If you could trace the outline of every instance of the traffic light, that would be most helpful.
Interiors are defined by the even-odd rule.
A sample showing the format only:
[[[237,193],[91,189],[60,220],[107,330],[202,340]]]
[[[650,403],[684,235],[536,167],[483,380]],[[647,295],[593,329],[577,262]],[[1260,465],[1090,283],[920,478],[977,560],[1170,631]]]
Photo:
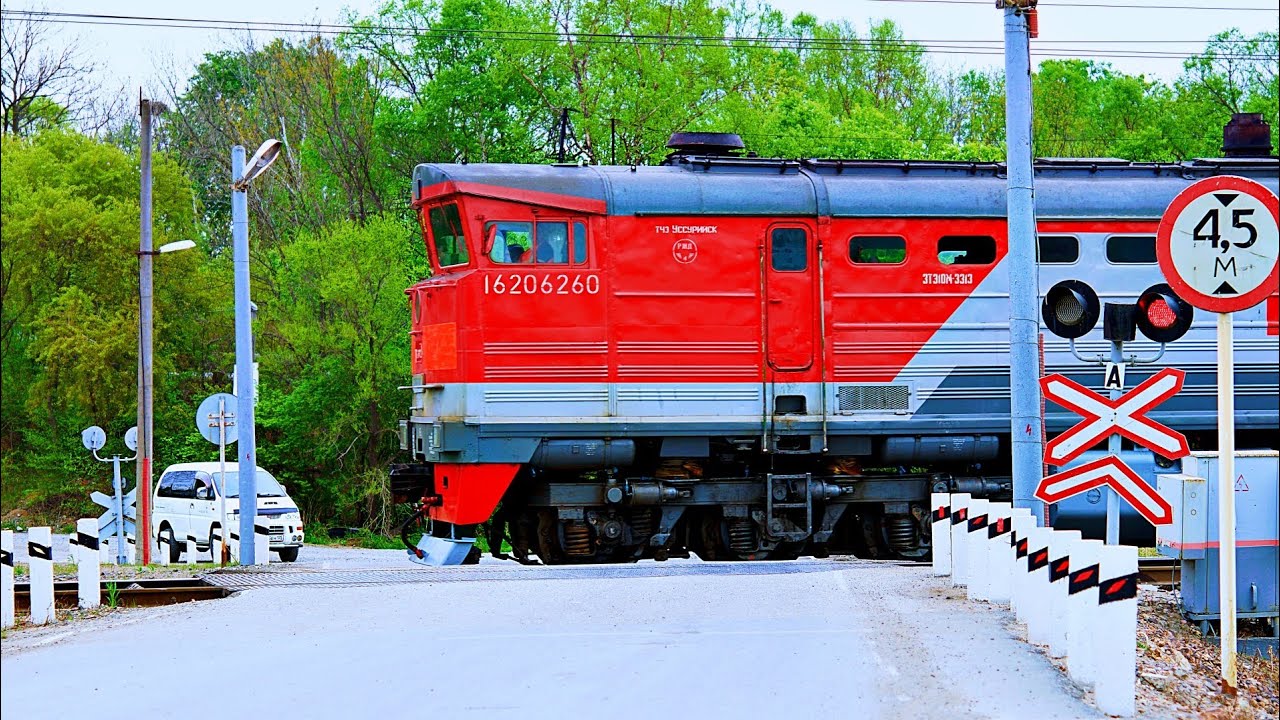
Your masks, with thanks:
[[[1090,332],[1097,323],[1100,307],[1098,297],[1094,290],[1082,281],[1074,280],[1064,280],[1054,285],[1046,295],[1042,303],[1042,318],[1048,330],[1061,338],[1072,339],[1079,338]]]
[[[1191,305],[1177,296],[1167,284],[1162,283],[1153,286],[1144,291],[1137,302],[1136,324],[1143,335],[1154,342],[1169,343],[1181,338],[1191,326],[1195,310]]]

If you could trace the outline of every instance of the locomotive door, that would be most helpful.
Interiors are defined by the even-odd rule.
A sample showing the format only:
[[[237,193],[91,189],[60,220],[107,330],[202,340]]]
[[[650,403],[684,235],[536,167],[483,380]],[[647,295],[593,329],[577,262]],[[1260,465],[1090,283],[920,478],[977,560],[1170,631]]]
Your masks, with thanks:
[[[764,275],[765,351],[770,369],[779,372],[804,372],[813,366],[815,349],[815,280],[818,269],[813,250],[813,232],[803,224],[774,225],[770,228],[765,246]]]

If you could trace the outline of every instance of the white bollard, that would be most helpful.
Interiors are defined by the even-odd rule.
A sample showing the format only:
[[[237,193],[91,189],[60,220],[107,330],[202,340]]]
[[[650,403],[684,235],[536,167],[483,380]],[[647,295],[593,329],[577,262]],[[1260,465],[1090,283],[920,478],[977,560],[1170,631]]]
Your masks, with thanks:
[[[156,556],[160,565],[165,566],[170,565],[171,551],[171,546],[169,534],[165,533],[161,533],[157,538],[157,547]]]
[[[255,524],[254,549],[255,556],[254,560],[256,565],[268,565],[270,561],[269,527]]]
[[[185,548],[185,552],[186,556],[185,561],[187,565],[195,565],[198,559],[197,554],[196,537],[191,534],[186,535]]]
[[[49,527],[29,528],[28,540],[30,591],[30,623],[35,624],[47,624],[55,621],[52,541],[52,534]]]
[[[946,576],[951,574],[950,494],[944,493],[931,493],[932,519],[932,537],[931,541],[933,574],[937,576]]]
[[[1054,532],[1051,528],[1036,528],[1029,533],[1025,583],[1019,599],[1019,610],[1023,615],[1028,631],[1028,641],[1034,644],[1047,645],[1047,632],[1045,625],[1048,619],[1047,597],[1048,589],[1049,540]]]
[[[971,500],[970,494],[964,493],[951,494],[951,543],[952,587],[958,587],[965,586],[967,582],[966,572],[967,568],[966,558],[968,505]]]
[[[210,534],[210,549],[212,560],[214,564],[222,564],[223,547],[222,532],[221,528],[213,528]]]
[[[126,544],[125,551],[126,563],[130,565],[136,564],[136,556],[137,556],[135,540],[132,536],[126,536]]]
[[[992,503],[989,510],[987,554],[986,594],[988,601],[998,604],[1007,605],[1010,599],[1008,554],[1012,517],[1014,510],[1010,503]]]
[[[1012,521],[1012,530],[1010,534],[1010,543],[1006,560],[1010,591],[1010,609],[1021,621],[1025,622],[1019,606],[1019,595],[1026,583],[1027,552],[1029,532],[1038,526],[1036,517],[1027,508],[1016,508]]]
[[[2,530],[0,534],[0,628],[8,629],[15,626],[14,569],[14,547],[13,530]]]
[[[1066,656],[1067,622],[1068,577],[1071,567],[1070,551],[1074,544],[1081,539],[1081,532],[1073,530],[1057,530],[1051,538],[1049,548],[1050,553],[1048,601],[1047,612],[1048,621],[1046,625],[1049,658],[1060,658]]]
[[[239,547],[240,545],[238,531],[232,529],[229,533],[229,546],[231,561],[238,564],[240,558]]]
[[[1094,617],[1097,606],[1097,591],[1092,589],[1098,586],[1100,551],[1104,544],[1102,540],[1079,540],[1073,543],[1071,551],[1071,571],[1068,580],[1067,623],[1067,660],[1069,677],[1080,684],[1091,685],[1096,677],[1094,653],[1096,628]]]
[[[78,519],[76,527],[77,577],[79,607],[83,609],[97,608],[101,603],[101,579],[99,542],[97,537],[98,525],[97,518]]]
[[[1094,616],[1096,675],[1094,684],[1095,702],[1101,711],[1113,716],[1128,717],[1135,713],[1135,692],[1138,564],[1137,548],[1133,546],[1113,545],[1100,548],[1100,579],[1096,597],[1098,603]]]
[[[965,559],[968,598],[972,600],[986,600],[987,573],[986,566],[987,525],[989,516],[989,504],[987,500],[974,498],[969,503],[968,511]]]

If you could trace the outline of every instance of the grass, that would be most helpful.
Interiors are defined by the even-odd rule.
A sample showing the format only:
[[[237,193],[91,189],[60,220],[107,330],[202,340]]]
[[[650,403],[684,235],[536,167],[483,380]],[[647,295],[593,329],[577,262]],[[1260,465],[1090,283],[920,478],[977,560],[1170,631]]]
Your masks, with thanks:
[[[106,596],[107,606],[113,608],[119,607],[120,599],[120,590],[117,583],[113,582],[108,582],[106,585]]]
[[[306,539],[308,543],[321,545],[351,547],[369,549],[402,549],[404,546],[400,539],[377,534],[362,528],[354,530],[339,538],[330,537],[327,528],[315,525],[306,527]]]
[[[1156,547],[1144,547],[1138,549],[1138,556],[1144,558],[1163,557]]]

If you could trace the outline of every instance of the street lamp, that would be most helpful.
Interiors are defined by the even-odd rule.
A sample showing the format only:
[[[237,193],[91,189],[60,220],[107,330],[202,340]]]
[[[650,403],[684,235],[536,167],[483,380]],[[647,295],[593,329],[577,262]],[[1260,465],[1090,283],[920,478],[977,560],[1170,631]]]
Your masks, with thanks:
[[[284,146],[279,140],[272,138],[261,144],[246,168],[244,147],[238,144],[232,148],[232,215],[235,310],[235,332],[236,376],[240,379],[237,395],[239,506],[240,563],[244,565],[256,564],[254,536],[257,511],[256,472],[256,445],[254,407],[253,368],[252,307],[250,299],[250,276],[248,234],[247,189],[251,182],[268,169]]]

